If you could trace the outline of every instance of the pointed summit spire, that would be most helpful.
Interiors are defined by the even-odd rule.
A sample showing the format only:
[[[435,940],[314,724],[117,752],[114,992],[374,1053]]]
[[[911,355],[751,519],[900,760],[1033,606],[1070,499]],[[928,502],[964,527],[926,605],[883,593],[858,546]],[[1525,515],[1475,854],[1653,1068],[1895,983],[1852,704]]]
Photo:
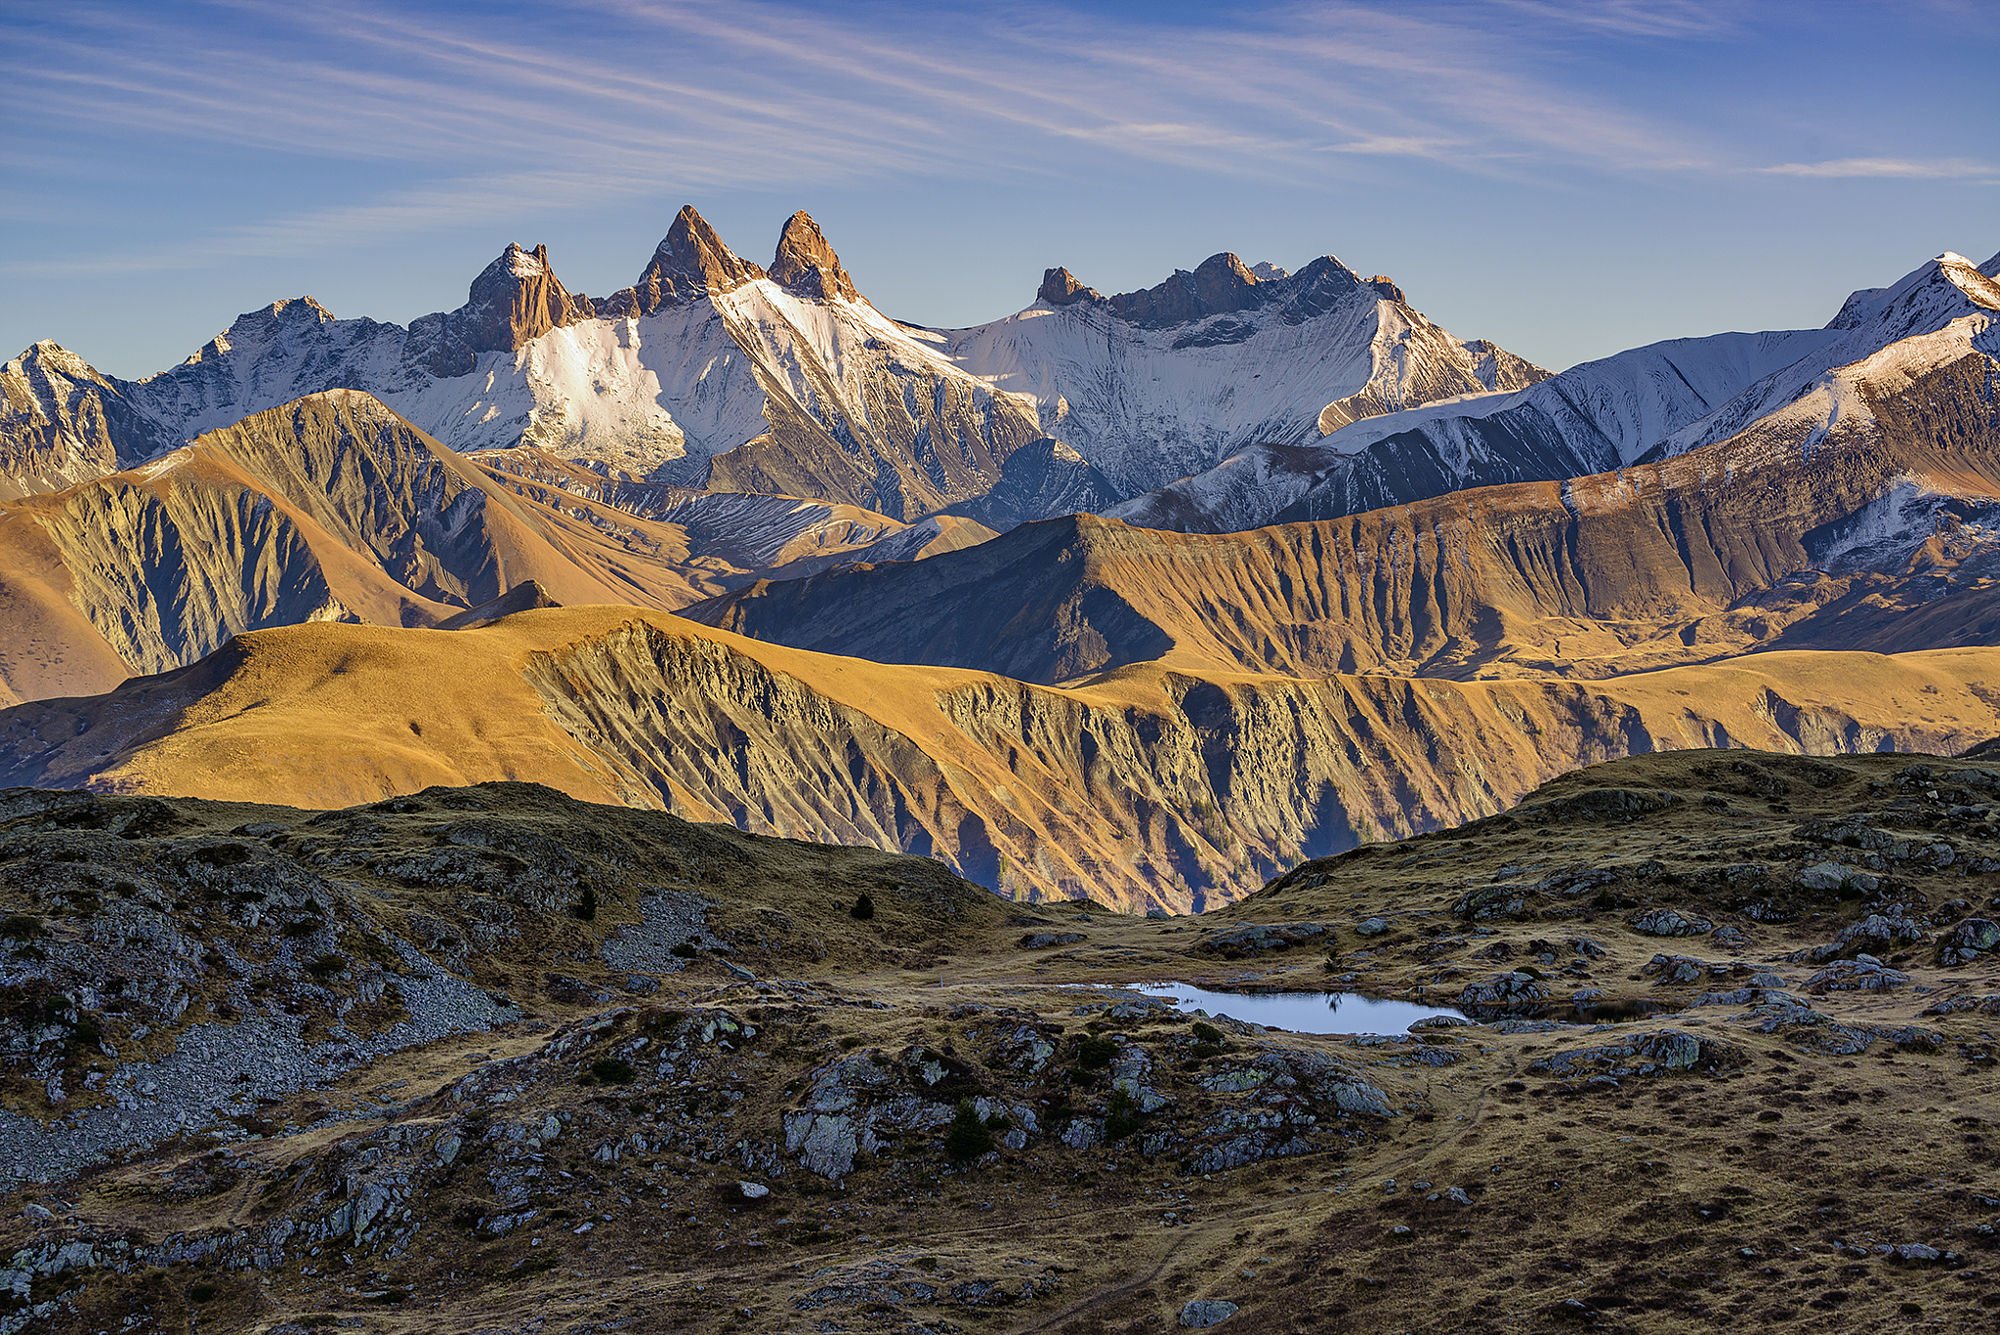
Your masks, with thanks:
[[[1051,306],[1065,306],[1086,300],[1097,301],[1102,300],[1102,294],[1084,284],[1064,266],[1045,270],[1044,278],[1037,294],[1037,300]]]
[[[455,311],[423,316],[411,323],[405,358],[435,376],[448,377],[470,373],[480,352],[513,352],[554,329],[574,324],[595,314],[589,298],[569,292],[551,270],[546,245],[537,245],[531,251],[511,242],[471,283],[466,304]]]
[[[860,299],[851,279],[815,221],[803,210],[788,219],[782,230],[769,277],[797,296],[826,300],[838,297],[850,300]]]
[[[765,276],[762,268],[736,255],[691,204],[682,207],[636,285],[606,298],[603,312],[610,316],[645,315],[727,291]]]

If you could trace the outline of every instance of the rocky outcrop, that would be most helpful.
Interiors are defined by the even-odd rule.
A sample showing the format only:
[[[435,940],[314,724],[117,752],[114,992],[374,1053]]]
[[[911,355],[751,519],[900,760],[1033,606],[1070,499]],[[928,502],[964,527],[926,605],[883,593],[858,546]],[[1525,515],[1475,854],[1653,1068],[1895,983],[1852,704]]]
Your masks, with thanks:
[[[1065,267],[1046,269],[1042,283],[1037,293],[1037,300],[1051,306],[1065,306],[1081,300],[1099,301],[1103,300],[1102,294],[1084,284]]]
[[[814,219],[803,210],[793,214],[783,226],[769,274],[772,280],[794,295],[824,301],[861,299],[851,279]]]
[[[601,304],[602,313],[613,318],[651,315],[664,308],[682,305],[730,291],[766,275],[762,268],[737,256],[692,205],[683,206],[634,287],[615,293]]]
[[[467,303],[456,311],[425,316],[411,323],[404,354],[410,363],[437,377],[470,375],[481,352],[514,352],[552,330],[572,325],[594,314],[589,299],[571,294],[549,268],[546,246],[538,245],[531,252],[512,244],[472,281]]]

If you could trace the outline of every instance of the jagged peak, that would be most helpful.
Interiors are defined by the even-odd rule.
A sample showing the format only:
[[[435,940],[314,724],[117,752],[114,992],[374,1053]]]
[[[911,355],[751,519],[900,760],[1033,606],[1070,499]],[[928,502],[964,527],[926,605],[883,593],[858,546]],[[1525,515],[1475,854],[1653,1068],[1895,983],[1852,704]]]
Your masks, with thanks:
[[[302,295],[295,298],[277,300],[268,306],[240,315],[236,323],[265,321],[306,322],[321,324],[335,322],[337,317],[310,295]]]
[[[498,258],[482,271],[480,279],[504,272],[511,277],[523,279],[549,275],[550,271],[546,244],[537,244],[531,251],[516,243],[510,242]]]
[[[1961,254],[1947,251],[1915,268],[1894,283],[1884,287],[1858,290],[1849,295],[1827,329],[1852,330],[1886,321],[1885,337],[1900,338],[1919,331],[1922,326],[1937,327],[1923,312],[1941,315],[1964,302],[2000,311],[2000,284]]]
[[[1982,265],[1978,266],[1981,272],[1990,278],[2000,279],[2000,252],[1995,255]]]
[[[602,302],[601,313],[613,317],[650,314],[667,307],[682,305],[727,291],[764,277],[766,271],[732,251],[692,204],[682,206],[635,286],[613,294]]]
[[[783,226],[769,274],[771,279],[795,295],[822,300],[835,299],[858,300],[860,295],[816,221],[802,209],[793,214]]]
[[[1117,294],[1103,299],[1115,316],[1147,328],[1166,328],[1234,312],[1281,304],[1287,308],[1288,323],[1311,318],[1351,295],[1371,288],[1377,298],[1408,304],[1401,290],[1385,276],[1365,281],[1330,254],[1319,258],[1297,271],[1287,271],[1272,264],[1246,265],[1236,253],[1224,251],[1210,256],[1192,270],[1176,270],[1169,278],[1151,288]],[[1051,278],[1059,285],[1066,270],[1051,270],[1039,299],[1049,301]]]
[[[1098,291],[1085,285],[1065,267],[1059,266],[1047,269],[1037,294],[1037,300],[1046,304],[1059,307],[1082,301],[1103,301],[1103,296]]]
[[[66,375],[88,374],[93,376],[97,373],[83,358],[54,340],[42,339],[33,343],[7,364],[7,369],[17,373],[24,367],[43,366]]]

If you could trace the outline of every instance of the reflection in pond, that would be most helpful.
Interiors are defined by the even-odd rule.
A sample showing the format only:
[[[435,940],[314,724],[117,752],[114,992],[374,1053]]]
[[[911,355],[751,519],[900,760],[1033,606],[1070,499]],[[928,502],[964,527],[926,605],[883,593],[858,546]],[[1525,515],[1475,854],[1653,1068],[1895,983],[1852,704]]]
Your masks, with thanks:
[[[1201,1010],[1251,1023],[1293,1032],[1315,1034],[1402,1035],[1417,1021],[1438,1017],[1463,1018],[1459,1010],[1341,992],[1240,993],[1211,990],[1176,982],[1136,984],[1133,990],[1169,999],[1182,1011]]]

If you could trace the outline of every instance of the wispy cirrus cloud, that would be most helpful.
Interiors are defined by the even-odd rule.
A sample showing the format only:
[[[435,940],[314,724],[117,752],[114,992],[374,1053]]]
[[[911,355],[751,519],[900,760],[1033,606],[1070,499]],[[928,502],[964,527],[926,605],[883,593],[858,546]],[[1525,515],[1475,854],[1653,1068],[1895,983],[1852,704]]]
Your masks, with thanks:
[[[1812,162],[1781,163],[1756,169],[1763,174],[1818,179],[1960,180],[1973,183],[2000,184],[2000,164],[1963,159],[1915,159],[1884,157],[1853,157]]]
[[[304,0],[284,8],[217,0],[150,12],[82,5],[12,33],[9,102],[46,142],[120,140],[360,165],[383,182],[331,208],[282,208],[119,255],[14,256],[0,265],[9,272],[113,272],[383,238],[440,224],[631,195],[896,179],[995,179],[1034,189],[1127,163],[1281,183],[1324,168],[1331,155],[1381,162],[1408,159],[1482,175],[1559,168],[1669,170],[1711,161],[1714,152],[1684,131],[1563,85],[1549,74],[1524,24],[1468,25],[1464,11],[1393,10],[1365,3],[1268,5],[1194,28],[1112,20],[1053,4],[957,10],[878,7],[838,12],[792,4],[600,0],[422,15],[375,0]],[[1673,35],[1688,4],[1631,4],[1623,22]],[[1566,5],[1520,0],[1531,11]]]

